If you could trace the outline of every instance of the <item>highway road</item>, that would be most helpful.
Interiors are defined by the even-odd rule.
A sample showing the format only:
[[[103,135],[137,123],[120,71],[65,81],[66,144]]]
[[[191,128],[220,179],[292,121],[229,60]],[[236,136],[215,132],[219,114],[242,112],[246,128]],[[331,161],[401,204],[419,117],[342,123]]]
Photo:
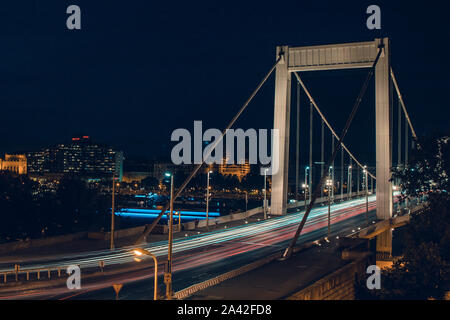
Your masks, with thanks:
[[[176,291],[249,263],[285,248],[295,231],[305,211],[300,211],[277,217],[273,216],[267,220],[218,230],[193,236],[178,239],[174,241],[173,287]],[[115,299],[112,284],[122,283],[124,286],[120,293],[120,299],[153,299],[153,267],[151,257],[142,262],[135,262],[131,247],[124,247],[112,251],[106,250],[46,258],[21,264],[21,268],[45,268],[79,264],[82,273],[80,290],[68,290],[65,284],[44,288],[23,287],[8,291],[3,290],[0,283],[0,299]],[[333,238],[340,234],[345,234],[365,224],[365,198],[333,204],[331,218]],[[327,232],[327,206],[320,206],[313,209],[297,243],[306,242],[323,238]],[[167,260],[167,241],[150,243],[142,247],[157,255],[159,262],[159,286],[162,293],[165,291],[162,279],[164,268],[163,262]],[[104,261],[109,270],[127,267],[127,270],[110,276],[98,276],[83,280],[83,272],[98,270],[99,261]],[[375,221],[375,196],[370,196],[369,201],[369,222]],[[0,273],[6,269],[12,269],[10,265],[0,265]]]

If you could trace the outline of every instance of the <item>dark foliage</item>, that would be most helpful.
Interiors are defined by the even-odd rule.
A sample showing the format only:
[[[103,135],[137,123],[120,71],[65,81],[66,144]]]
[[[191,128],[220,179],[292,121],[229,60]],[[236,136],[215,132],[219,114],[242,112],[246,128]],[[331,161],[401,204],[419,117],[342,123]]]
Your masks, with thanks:
[[[412,215],[410,223],[402,230],[404,250],[402,257],[394,263],[392,268],[382,271],[381,284],[381,290],[366,290],[365,280],[358,284],[356,289],[358,298],[363,299],[426,299],[431,298],[442,299],[449,290],[450,278],[449,260],[450,256],[450,198],[448,193],[449,181],[448,177],[450,160],[450,142],[448,138],[429,137],[421,139],[418,147],[411,155],[410,162],[407,168],[393,170],[393,179],[400,179],[403,198],[414,198],[423,195],[427,195],[427,203],[424,211]]]
[[[98,190],[89,188],[84,181],[70,176],[62,178],[55,193],[48,192],[43,194],[39,193],[38,183],[34,182],[25,176],[15,176],[3,171],[0,175],[0,212],[2,219],[0,226],[0,241],[8,241],[46,236],[50,236],[88,230],[100,230],[103,226],[107,225],[108,213],[110,205],[109,198],[99,194]]]

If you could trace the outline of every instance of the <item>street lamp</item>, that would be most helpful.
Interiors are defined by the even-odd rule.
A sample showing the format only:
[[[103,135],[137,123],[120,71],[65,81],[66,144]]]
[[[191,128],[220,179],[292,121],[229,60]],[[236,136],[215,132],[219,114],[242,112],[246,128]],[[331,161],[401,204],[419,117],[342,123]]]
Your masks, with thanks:
[[[302,188],[305,189],[304,194],[304,205],[306,211],[306,203],[307,189],[307,185],[305,182],[303,185],[302,183]]]
[[[169,225],[168,256],[167,271],[164,276],[164,281],[166,285],[166,298],[171,301],[172,295],[172,255],[173,233],[173,174],[167,171],[165,174],[166,177],[170,177],[171,181],[170,194],[170,208]]]
[[[264,171],[264,198],[263,209],[263,213],[264,219],[267,219],[267,173],[268,169],[266,168]]]
[[[115,172],[113,172],[112,183],[112,210],[111,221],[110,240],[110,250],[114,250],[114,242],[115,222]]]
[[[154,261],[154,300],[157,300],[158,279],[158,264],[156,256],[150,252],[144,249],[138,248],[133,251],[133,253],[137,256],[147,255],[152,257]],[[136,260],[139,261],[141,260]]]
[[[305,211],[306,209],[306,199],[309,189],[310,185],[308,183],[309,179],[308,181],[308,170],[310,170],[310,168],[311,167],[307,166],[305,168],[305,186],[306,184],[305,191]]]
[[[208,170],[207,175],[207,182],[206,199],[206,217],[207,231],[209,231],[209,200],[210,196],[209,192],[210,186],[210,174],[213,172],[210,170]]]
[[[348,178],[347,185],[348,183],[347,190],[348,198],[350,201],[352,194],[352,165],[348,166]]]
[[[328,192],[328,238],[330,238],[331,230],[331,188],[333,184],[333,182],[330,178],[326,181],[326,185],[328,190],[327,194]]]
[[[365,188],[366,206],[366,222],[367,226],[369,224],[368,217],[368,173],[367,166],[364,166],[363,172],[365,176]]]
[[[334,180],[334,170],[333,166],[330,166],[329,169],[329,176],[331,181],[333,182]],[[331,199],[334,200],[334,185],[332,185],[331,192]]]

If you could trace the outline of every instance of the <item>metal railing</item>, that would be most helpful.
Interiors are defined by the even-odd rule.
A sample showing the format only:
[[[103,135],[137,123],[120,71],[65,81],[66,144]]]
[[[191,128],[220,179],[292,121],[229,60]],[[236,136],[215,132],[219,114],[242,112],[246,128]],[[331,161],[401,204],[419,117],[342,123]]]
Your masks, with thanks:
[[[64,266],[40,268],[21,269],[20,265],[15,264],[13,269],[6,271],[0,272],[0,279],[4,284],[8,282],[8,275],[10,279],[12,277],[17,282],[21,279],[20,275],[25,275],[24,280],[29,281],[31,277],[32,279],[41,280],[42,275],[46,275],[46,280],[51,279],[53,272],[57,278],[61,278],[62,270],[66,271],[69,266],[70,265]],[[100,261],[99,264],[100,269],[103,271],[104,266],[104,262]],[[29,276],[35,274],[34,278]],[[76,266],[80,266],[79,264]]]

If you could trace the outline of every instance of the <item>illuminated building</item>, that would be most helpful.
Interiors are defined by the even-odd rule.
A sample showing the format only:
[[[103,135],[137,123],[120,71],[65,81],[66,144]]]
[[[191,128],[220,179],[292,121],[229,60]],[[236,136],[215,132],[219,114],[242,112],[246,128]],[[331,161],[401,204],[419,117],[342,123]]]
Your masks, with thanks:
[[[35,174],[62,174],[75,173],[86,177],[93,178],[110,177],[114,171],[116,176],[121,182],[123,171],[123,152],[114,150],[112,147],[95,143],[90,140],[89,136],[73,137],[71,142],[66,144],[60,144],[46,148],[36,152],[31,152],[27,153],[28,163],[28,172]]]
[[[7,171],[12,172],[18,174],[27,174],[27,159],[25,155],[13,155],[5,154],[5,159],[0,159],[0,170],[3,171]]]
[[[219,164],[219,173],[225,176],[230,175],[237,176],[238,180],[241,181],[243,177],[250,173],[250,165],[247,159],[244,164],[227,164],[227,159],[224,159],[223,164]]]

